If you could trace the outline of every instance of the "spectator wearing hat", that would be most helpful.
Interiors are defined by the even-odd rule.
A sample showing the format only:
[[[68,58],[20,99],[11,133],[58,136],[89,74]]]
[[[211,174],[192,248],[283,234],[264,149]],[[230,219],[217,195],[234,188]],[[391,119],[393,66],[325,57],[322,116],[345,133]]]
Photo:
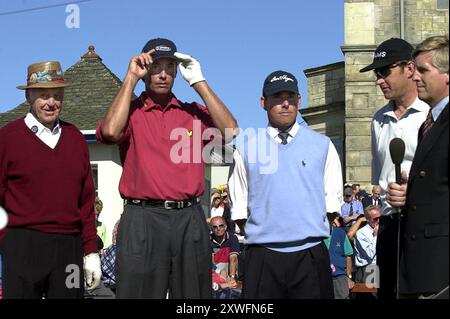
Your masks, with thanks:
[[[323,240],[329,236],[329,224],[326,217],[327,212],[339,212],[342,196],[342,185],[341,164],[336,150],[329,138],[299,124],[296,119],[301,101],[295,76],[285,71],[275,71],[265,78],[261,100],[261,106],[267,113],[269,124],[266,130],[254,138],[246,139],[234,153],[235,165],[229,180],[230,197],[232,205],[232,219],[242,226],[245,219],[245,242],[247,246],[245,253],[243,294],[245,298],[333,298],[333,287],[331,275],[329,255]],[[252,150],[266,153],[267,147],[271,150],[269,161],[257,161],[261,154],[251,154]]]
[[[72,85],[66,82],[59,62],[51,61],[31,64],[28,68],[27,84],[16,88],[25,90],[25,95],[30,107],[29,112],[23,117],[9,123],[0,129],[0,205],[7,210],[9,222],[3,237],[0,241],[0,253],[3,258],[3,298],[83,298],[83,268],[88,289],[93,289],[99,284],[101,272],[98,252],[94,210],[95,190],[89,158],[88,147],[82,134],[75,126],[60,119],[65,87]],[[72,274],[66,272],[68,265],[77,265]],[[67,285],[69,274],[73,285]]]
[[[380,271],[380,288],[379,293],[380,299],[395,299],[397,246],[398,219],[395,211],[385,200],[385,192],[389,182],[395,181],[395,167],[392,161],[389,150],[389,143],[394,138],[401,138],[405,144],[405,155],[400,169],[409,172],[417,146],[418,132],[428,113],[429,107],[426,103],[419,99],[415,82],[412,78],[415,68],[412,59],[413,48],[407,41],[397,38],[392,38],[381,43],[374,52],[373,63],[360,70],[362,73],[373,70],[375,77],[375,82],[380,88],[384,96],[389,102],[375,113],[371,124],[372,146],[372,185],[381,185],[382,217],[380,223],[380,233],[378,237],[378,264]]]
[[[419,131],[419,142],[409,174],[409,178],[403,173],[403,184],[390,183],[387,198],[390,204],[396,207],[402,207],[403,217],[401,242],[400,267],[400,294],[410,298],[439,298],[448,300],[449,296],[449,224],[449,177],[448,172],[449,152],[449,36],[435,36],[426,39],[416,47],[413,53],[414,62],[416,67],[413,78],[417,86],[419,97],[430,105],[430,110],[425,121]]]
[[[364,214],[362,203],[360,201],[356,200],[354,192],[351,187],[344,187],[344,202],[341,208],[341,217],[342,215],[344,225],[347,229],[353,225],[355,221],[359,216]]]
[[[238,127],[235,119],[209,86],[202,74],[199,62],[191,56],[178,52],[174,43],[166,39],[157,38],[147,42],[138,56],[132,57],[122,86],[104,118],[98,124],[96,134],[99,142],[118,144],[123,167],[119,190],[126,202],[121,219],[117,242],[117,298],[165,298],[168,290],[171,298],[211,298],[211,253],[208,228],[200,203],[200,197],[204,192],[204,163],[202,159],[203,146],[210,141],[210,137],[216,131],[208,128],[217,128],[228,143]],[[195,102],[187,103],[178,100],[172,91],[178,67],[185,80],[199,94],[206,107]],[[145,91],[136,99],[132,101],[133,91],[141,78],[145,83]],[[226,128],[232,134],[225,135]],[[202,140],[205,134],[208,140]]]

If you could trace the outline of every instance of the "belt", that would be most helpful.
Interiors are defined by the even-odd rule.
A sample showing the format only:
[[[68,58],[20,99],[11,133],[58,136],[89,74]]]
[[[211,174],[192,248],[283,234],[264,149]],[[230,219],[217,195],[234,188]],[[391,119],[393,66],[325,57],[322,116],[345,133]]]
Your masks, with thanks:
[[[126,198],[125,200],[125,204],[140,206],[144,206],[164,208],[169,210],[172,209],[181,209],[189,207],[197,204],[200,203],[200,198],[196,198],[192,199],[176,201],[174,200],[146,200]]]

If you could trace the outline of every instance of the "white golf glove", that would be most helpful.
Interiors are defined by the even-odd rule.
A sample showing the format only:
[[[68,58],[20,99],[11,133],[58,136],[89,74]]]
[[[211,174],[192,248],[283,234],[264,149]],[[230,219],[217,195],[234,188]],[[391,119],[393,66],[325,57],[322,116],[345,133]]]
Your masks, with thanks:
[[[189,84],[191,86],[200,81],[205,81],[205,78],[203,77],[200,65],[198,61],[189,55],[183,54],[175,51],[174,56],[180,60],[179,68],[181,73],[183,77]]]
[[[101,278],[101,271],[100,258],[98,253],[93,253],[86,255],[84,258],[84,266],[85,282],[87,289],[91,290],[96,288],[99,286]]]
[[[5,210],[0,205],[0,230],[6,227],[8,223],[8,216]]]

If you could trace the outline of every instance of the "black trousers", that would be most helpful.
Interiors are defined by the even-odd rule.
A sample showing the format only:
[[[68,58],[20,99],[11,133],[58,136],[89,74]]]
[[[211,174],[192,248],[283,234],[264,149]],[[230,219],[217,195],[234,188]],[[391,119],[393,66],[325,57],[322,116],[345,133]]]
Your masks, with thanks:
[[[83,260],[82,240],[80,235],[68,235],[44,233],[32,230],[9,228],[0,243],[0,253],[2,257],[3,295],[4,299],[16,299],[20,298],[30,299],[55,298],[62,299],[83,298],[84,291]]]
[[[377,256],[377,265],[379,269],[380,287],[378,291],[378,295],[379,299],[396,299],[396,284],[397,276],[396,272],[397,262],[397,248],[398,218],[397,213],[393,215],[385,216],[380,217],[380,229],[377,238],[376,254]]]
[[[324,242],[305,250],[288,253],[277,252],[261,246],[253,245],[246,246],[245,259],[245,279],[243,285],[243,292],[242,297],[246,299],[334,299],[334,291],[330,265],[329,254]]]
[[[209,237],[209,232],[204,214],[199,204],[179,210],[169,210],[146,206],[138,206],[127,204],[121,218],[118,230],[116,264],[116,298],[152,298],[164,299],[169,291],[169,298],[212,298],[212,254]]]

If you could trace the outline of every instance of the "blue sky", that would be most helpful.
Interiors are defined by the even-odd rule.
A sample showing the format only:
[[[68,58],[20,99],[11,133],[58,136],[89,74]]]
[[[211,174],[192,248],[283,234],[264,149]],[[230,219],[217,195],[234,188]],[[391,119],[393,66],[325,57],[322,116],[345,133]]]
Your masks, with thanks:
[[[5,112],[24,101],[24,92],[14,88],[26,82],[26,69],[29,64],[40,61],[57,60],[61,62],[64,70],[77,62],[91,44],[95,45],[96,51],[103,59],[103,63],[123,80],[130,58],[139,53],[146,41],[156,37],[165,37],[175,41],[179,51],[194,56],[199,60],[206,80],[235,116],[242,128],[253,127],[264,127],[267,123],[266,113],[258,106],[264,79],[270,72],[281,69],[291,72],[297,77],[303,99],[303,107],[307,106],[307,85],[303,70],[344,60],[340,47],[344,43],[343,0],[174,0],[170,1],[138,0],[119,1],[93,0],[78,3],[80,28],[67,28],[66,19],[71,13],[66,11],[67,0],[0,0],[0,112]],[[181,100],[190,101],[200,99],[179,74],[173,91]],[[143,87],[138,86],[135,93],[139,94]]]

